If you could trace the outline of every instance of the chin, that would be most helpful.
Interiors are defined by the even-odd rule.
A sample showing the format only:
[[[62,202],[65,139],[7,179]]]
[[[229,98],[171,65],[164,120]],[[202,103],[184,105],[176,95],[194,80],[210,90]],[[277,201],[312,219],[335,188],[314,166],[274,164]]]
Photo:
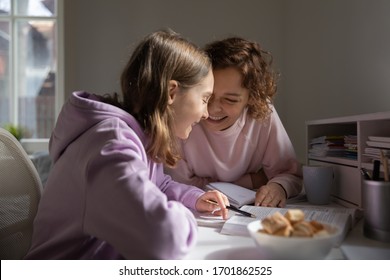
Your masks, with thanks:
[[[219,131],[224,129],[222,124],[218,123],[214,121],[212,121],[206,120],[205,123],[206,126],[209,130],[214,131]]]
[[[178,138],[183,140],[188,139],[189,136],[191,131],[192,131],[192,128],[191,127],[186,131],[177,135]]]

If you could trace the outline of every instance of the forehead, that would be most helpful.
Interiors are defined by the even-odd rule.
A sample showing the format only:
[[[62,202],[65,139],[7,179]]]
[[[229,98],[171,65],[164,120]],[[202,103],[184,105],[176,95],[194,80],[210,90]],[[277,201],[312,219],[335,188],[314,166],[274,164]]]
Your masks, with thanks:
[[[224,91],[235,92],[240,91],[244,89],[242,85],[242,76],[240,72],[236,69],[232,67],[228,67],[230,68],[218,69],[217,69],[213,71],[214,75],[214,92],[220,91]]]
[[[196,87],[205,94],[212,94],[214,83],[214,76],[212,71],[210,70],[208,74],[201,80],[199,84],[194,87]]]
[[[193,95],[201,97],[206,97],[212,95],[213,91],[214,83],[214,77],[212,71],[210,70],[208,74],[204,78],[200,80],[200,82],[193,86],[182,90],[184,91],[182,92],[192,93],[190,94],[185,94],[184,96],[192,97]]]

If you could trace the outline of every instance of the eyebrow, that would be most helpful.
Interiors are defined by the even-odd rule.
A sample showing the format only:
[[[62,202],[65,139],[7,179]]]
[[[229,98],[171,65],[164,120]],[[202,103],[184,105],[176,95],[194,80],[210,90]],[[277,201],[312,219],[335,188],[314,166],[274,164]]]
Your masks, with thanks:
[[[234,97],[240,97],[243,95],[239,93],[227,93],[224,95],[226,95]]]

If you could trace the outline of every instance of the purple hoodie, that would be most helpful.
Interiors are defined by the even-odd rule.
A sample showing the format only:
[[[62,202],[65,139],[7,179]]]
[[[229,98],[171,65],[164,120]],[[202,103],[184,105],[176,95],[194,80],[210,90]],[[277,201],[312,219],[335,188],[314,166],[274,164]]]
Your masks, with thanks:
[[[25,259],[180,259],[195,245],[197,234],[196,220],[188,208],[194,209],[196,201],[204,192],[198,188],[178,183],[163,173],[163,167],[148,158],[144,147],[148,140],[139,124],[130,114],[114,106],[100,102],[98,96],[82,92],[75,92],[63,107],[50,140],[49,151],[54,164],[45,187],[34,224],[32,246]]]

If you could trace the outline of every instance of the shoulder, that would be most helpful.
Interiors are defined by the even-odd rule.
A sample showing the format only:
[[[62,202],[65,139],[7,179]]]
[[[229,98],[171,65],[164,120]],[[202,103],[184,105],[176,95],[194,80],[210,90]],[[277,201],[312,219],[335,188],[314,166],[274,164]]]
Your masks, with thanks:
[[[147,137],[140,128],[137,122],[132,122],[130,123],[122,119],[116,117],[112,117],[104,120],[99,123],[99,131],[102,133],[106,133],[111,135],[111,137],[116,139],[122,142],[139,142],[143,146],[147,141]]]
[[[270,105],[270,113],[265,118],[261,119],[254,119],[249,116],[249,113],[247,116],[247,121],[250,122],[254,123],[257,125],[267,126],[271,126],[276,124],[280,124],[281,122],[280,118],[276,109],[273,105]]]
[[[192,143],[197,143],[201,142],[208,141],[209,137],[209,133],[207,129],[201,124],[203,123],[196,123],[192,128],[192,130],[188,138],[183,140],[179,140],[180,143],[185,146],[185,145],[189,145]]]

